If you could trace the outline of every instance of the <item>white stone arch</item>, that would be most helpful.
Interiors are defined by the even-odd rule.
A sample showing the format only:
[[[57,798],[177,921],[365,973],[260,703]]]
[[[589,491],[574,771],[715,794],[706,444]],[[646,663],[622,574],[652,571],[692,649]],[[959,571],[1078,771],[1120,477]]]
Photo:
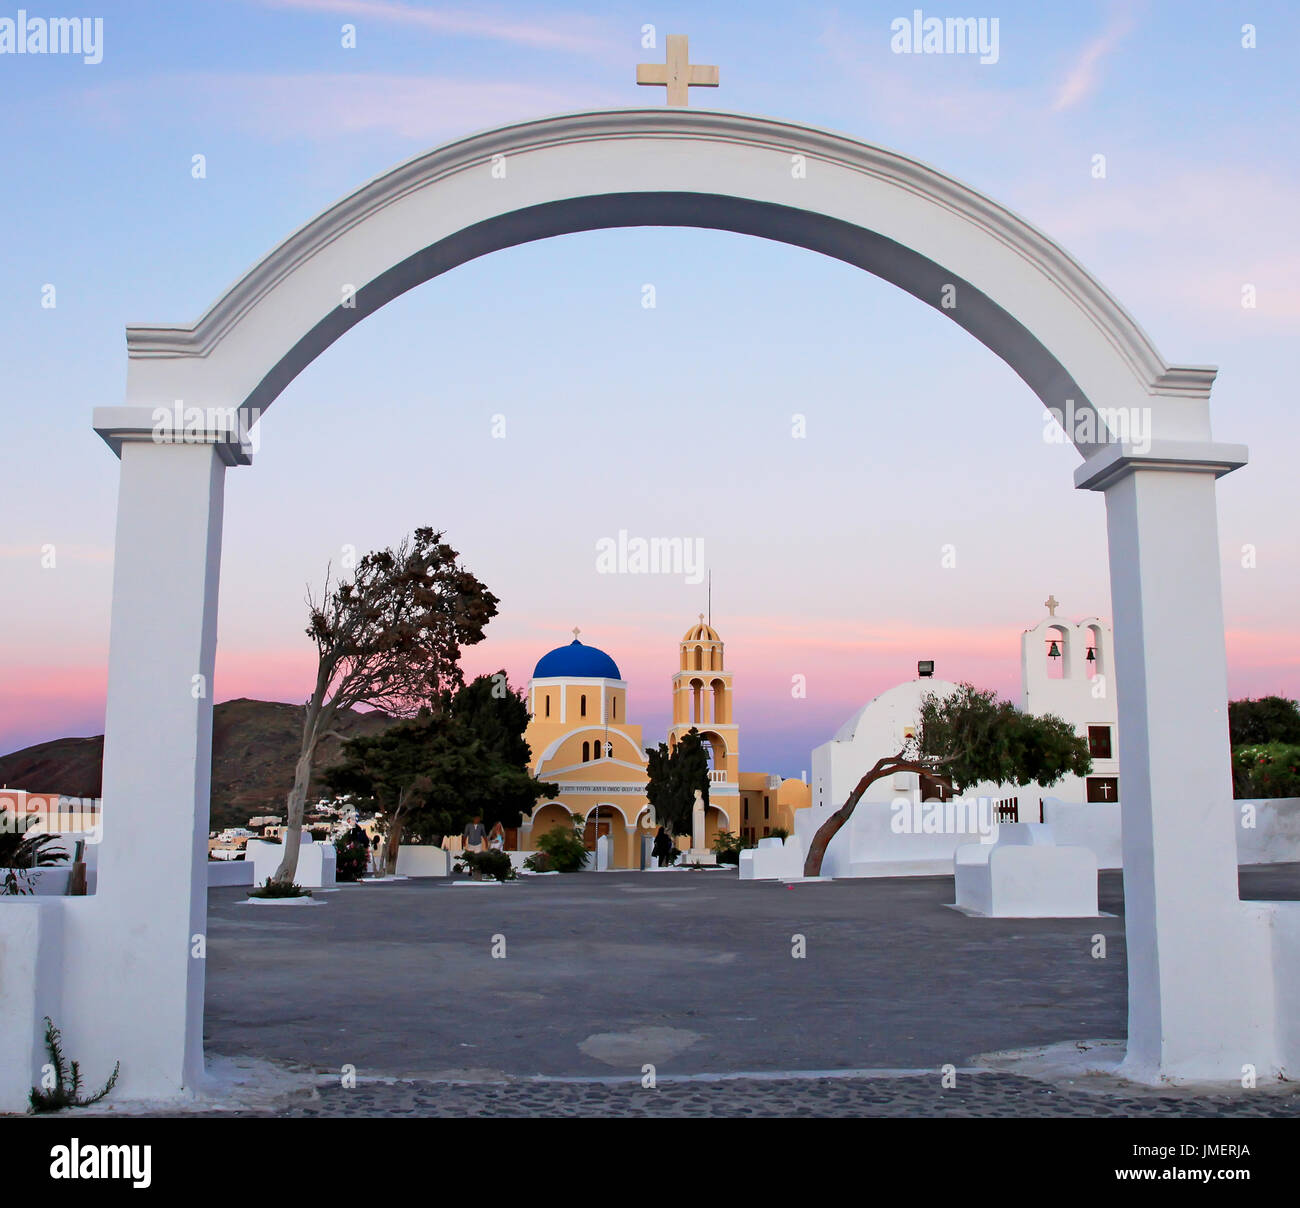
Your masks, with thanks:
[[[1050,643],[1055,641],[1058,645],[1060,679],[1067,680],[1072,676],[1074,651],[1073,634],[1074,626],[1063,620],[1053,619],[1045,626],[1044,641],[1040,651],[1040,656],[1044,661],[1048,677],[1052,679],[1052,671],[1050,655]]]
[[[579,114],[519,123],[452,142],[374,179],[291,235],[192,324],[129,327],[125,406],[96,408],[95,427],[121,458],[103,771],[106,826],[99,867],[98,913],[113,924],[76,928],[64,989],[67,1042],[91,1067],[122,1059],[122,1097],[167,1095],[202,1078],[203,962],[188,958],[189,936],[206,931],[205,849],[211,745],[211,694],[225,468],[251,460],[232,420],[263,414],[297,373],[353,325],[408,289],[488,252],[557,234],[630,225],[695,226],[756,235],[821,252],[875,273],[949,316],[1002,358],[1048,407],[1092,423],[1066,432],[1084,458],[1074,485],[1106,492],[1122,753],[1130,1015],[1128,1068],[1136,1077],[1239,1077],[1241,1065],[1277,1063],[1267,931],[1238,901],[1226,736],[1226,680],[1214,478],[1245,463],[1245,448],[1213,442],[1208,408],[1213,368],[1170,365],[1105,289],[1052,240],[994,201],[916,160],[841,135],[773,119],[686,109],[632,109]],[[1107,443],[1099,409],[1143,409],[1150,441]],[[159,444],[156,412],[181,400],[185,440]],[[121,1028],[98,1037],[105,993]],[[1225,952],[1212,975],[1204,970],[1210,946]]]

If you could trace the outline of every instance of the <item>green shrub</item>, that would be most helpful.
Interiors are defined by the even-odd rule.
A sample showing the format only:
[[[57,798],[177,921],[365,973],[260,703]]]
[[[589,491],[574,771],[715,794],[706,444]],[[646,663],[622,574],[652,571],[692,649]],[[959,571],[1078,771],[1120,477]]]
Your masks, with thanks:
[[[536,848],[546,855],[550,870],[565,873],[577,872],[587,864],[588,854],[583,839],[583,823],[577,822],[571,827],[557,826],[536,838]]]
[[[790,833],[788,829],[783,827],[775,827],[770,830],[770,837],[774,837],[779,838],[783,841],[787,839]]]
[[[1300,796],[1300,746],[1275,742],[1266,744],[1239,746],[1232,751],[1233,790],[1235,798],[1268,798]]]
[[[753,841],[728,831],[719,831],[712,845],[712,849],[719,864],[731,864],[738,865],[741,851],[754,846]]]
[[[287,898],[308,897],[312,896],[310,891],[295,883],[280,884],[268,877],[263,885],[250,891],[248,896],[256,898],[280,899]]]
[[[530,854],[523,862],[524,868],[530,871],[539,873],[544,872],[551,871],[548,858],[546,853],[542,851],[537,851]]]
[[[515,879],[517,875],[508,854],[503,851],[489,850],[485,852],[465,851],[457,855],[454,872],[468,872],[492,877],[499,881],[506,881]]]

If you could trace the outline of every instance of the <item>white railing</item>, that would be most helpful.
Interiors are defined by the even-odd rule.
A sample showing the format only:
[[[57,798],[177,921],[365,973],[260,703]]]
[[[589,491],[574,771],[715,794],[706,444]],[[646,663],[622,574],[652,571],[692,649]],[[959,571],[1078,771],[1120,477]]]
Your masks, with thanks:
[[[710,770],[709,775],[709,781],[712,783],[726,783],[727,775],[724,770]]]

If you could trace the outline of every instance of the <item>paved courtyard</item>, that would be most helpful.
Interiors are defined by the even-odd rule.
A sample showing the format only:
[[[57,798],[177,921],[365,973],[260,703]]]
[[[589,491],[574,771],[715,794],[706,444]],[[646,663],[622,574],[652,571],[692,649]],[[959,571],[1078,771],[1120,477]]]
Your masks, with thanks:
[[[1146,1114],[1300,1114],[1295,1096],[1138,1094],[1108,1101],[1071,1094],[1011,1075],[964,1073],[976,1054],[1089,1038],[1123,1038],[1125,1025],[1125,962],[1120,874],[1101,877],[1101,920],[976,920],[950,909],[951,877],[785,884],[742,882],[730,871],[540,877],[496,887],[418,880],[340,887],[319,908],[243,906],[243,889],[211,891],[206,1031],[210,1056],[265,1059],[325,1077],[355,1066],[355,1090],[330,1081],[291,1109],[303,1113],[670,1114],[1133,1114],[1130,1099]],[[1300,865],[1243,870],[1242,896],[1300,899]],[[890,1077],[816,1078],[818,1071],[894,1071]],[[937,1071],[946,1063],[962,1069],[956,1090],[941,1089]],[[645,1064],[653,1065],[661,1093],[648,1096],[640,1084]],[[700,1078],[745,1073],[769,1075],[765,1080]],[[1097,934],[1105,939],[1105,957],[1092,956]]]

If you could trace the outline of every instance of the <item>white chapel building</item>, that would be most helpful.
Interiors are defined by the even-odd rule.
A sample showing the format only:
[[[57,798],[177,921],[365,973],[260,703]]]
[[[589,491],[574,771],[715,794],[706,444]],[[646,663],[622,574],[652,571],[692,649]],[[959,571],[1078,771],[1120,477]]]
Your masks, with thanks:
[[[1050,787],[983,784],[967,788],[961,796],[968,800],[988,798],[990,812],[1000,822],[1047,822],[1096,850],[1101,867],[1119,867],[1119,792],[1117,731],[1112,634],[1109,625],[1094,616],[1075,622],[1056,616],[1057,601],[1049,596],[1049,614],[1021,635],[1022,710],[1038,715],[1055,714],[1088,740],[1093,767],[1088,777],[1067,776]],[[973,829],[899,834],[898,803],[936,801],[942,796],[938,782],[908,771],[877,781],[865,794],[848,826],[833,840],[822,869],[830,876],[922,875],[950,871],[954,848],[981,838]],[[922,702],[931,692],[943,699],[957,690],[958,683],[920,675],[881,693],[849,717],[832,738],[812,751],[811,809],[800,812],[797,829],[806,848],[818,826],[847,799],[859,781],[881,757],[896,755],[916,733]]]

